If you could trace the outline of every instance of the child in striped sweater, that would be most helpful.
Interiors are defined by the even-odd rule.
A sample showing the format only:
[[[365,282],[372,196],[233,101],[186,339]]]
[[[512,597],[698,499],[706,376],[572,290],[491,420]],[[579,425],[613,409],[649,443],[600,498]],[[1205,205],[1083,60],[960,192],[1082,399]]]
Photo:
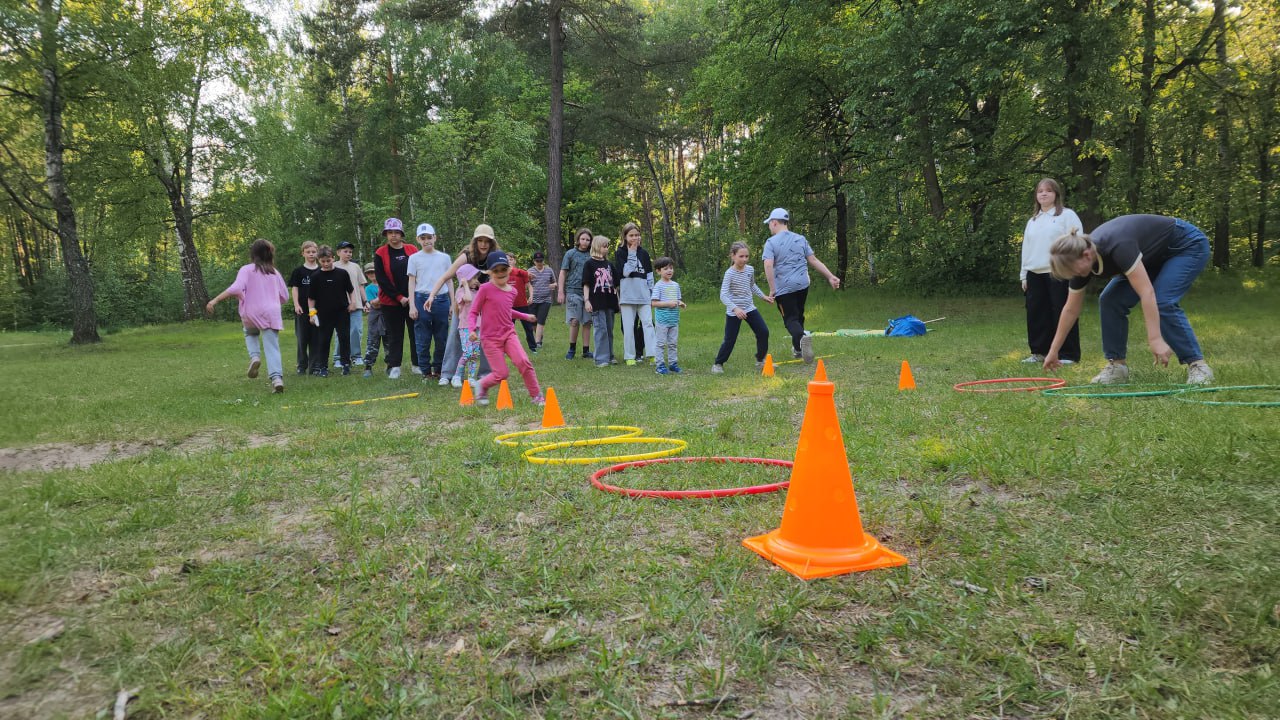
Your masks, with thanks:
[[[762,369],[768,349],[769,330],[763,318],[754,305],[753,296],[761,298],[770,303],[774,302],[773,296],[766,295],[754,281],[754,270],[747,262],[749,255],[748,245],[736,241],[731,247],[730,255],[732,264],[725,273],[720,292],[720,298],[726,307],[724,338],[711,369],[712,374],[720,374],[724,372],[723,366],[733,351],[742,322],[746,321],[756,336],[756,371]]]

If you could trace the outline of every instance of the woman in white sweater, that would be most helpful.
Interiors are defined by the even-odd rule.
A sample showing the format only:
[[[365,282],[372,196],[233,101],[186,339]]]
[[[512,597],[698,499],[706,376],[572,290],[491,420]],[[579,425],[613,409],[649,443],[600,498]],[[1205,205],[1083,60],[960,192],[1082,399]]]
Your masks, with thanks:
[[[1053,279],[1050,273],[1050,247],[1057,238],[1076,229],[1083,229],[1076,213],[1063,205],[1061,185],[1055,179],[1045,178],[1038,182],[1035,189],[1033,211],[1024,231],[1021,258],[1020,279],[1025,298],[1027,335],[1030,354],[1023,363],[1042,363],[1052,343],[1061,313],[1068,296],[1067,282]],[[1073,325],[1061,348],[1060,359],[1065,365],[1080,360],[1079,324]]]

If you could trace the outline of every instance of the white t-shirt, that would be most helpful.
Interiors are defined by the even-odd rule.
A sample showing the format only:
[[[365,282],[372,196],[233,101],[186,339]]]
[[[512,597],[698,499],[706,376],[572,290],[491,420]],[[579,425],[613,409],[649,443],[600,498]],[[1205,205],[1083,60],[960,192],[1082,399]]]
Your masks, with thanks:
[[[425,294],[431,291],[435,284],[448,270],[452,264],[451,256],[437,250],[431,252],[421,251],[409,256],[407,275],[415,278],[415,293]],[[452,286],[452,281],[445,283],[440,290],[440,294],[450,294]]]
[[[1082,224],[1075,212],[1065,206],[1060,215],[1055,215],[1053,210],[1039,213],[1028,221],[1023,237],[1022,252],[1022,259],[1019,276],[1020,281],[1025,281],[1028,272],[1043,274],[1050,272],[1050,247],[1057,238],[1068,233],[1073,229],[1082,229]]]
[[[346,262],[339,261],[335,261],[334,266],[345,271],[350,275],[353,287],[359,290],[358,297],[363,297],[363,286],[368,283],[359,264],[350,261]]]

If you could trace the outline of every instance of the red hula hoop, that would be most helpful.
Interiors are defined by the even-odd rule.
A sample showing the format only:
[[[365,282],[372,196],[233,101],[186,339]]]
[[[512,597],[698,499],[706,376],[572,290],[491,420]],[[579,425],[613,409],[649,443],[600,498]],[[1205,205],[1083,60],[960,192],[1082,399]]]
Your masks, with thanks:
[[[593,473],[590,477],[592,485],[601,490],[633,497],[676,499],[718,498],[776,492],[789,487],[789,480],[763,485],[705,490],[641,490],[610,485],[602,481],[604,476],[633,468],[666,463],[681,463],[702,462],[770,465],[788,468],[793,466],[793,461],[763,458],[729,457],[672,457],[622,463],[604,468]]]
[[[989,393],[1026,391],[1033,392],[1060,388],[1066,386],[1066,379],[1039,377],[1030,377],[1028,378],[1004,378],[972,381],[955,384],[952,389],[962,392]],[[1051,384],[1026,387],[1009,387],[980,388],[976,386],[989,385],[995,385],[1022,382],[1047,382]]]

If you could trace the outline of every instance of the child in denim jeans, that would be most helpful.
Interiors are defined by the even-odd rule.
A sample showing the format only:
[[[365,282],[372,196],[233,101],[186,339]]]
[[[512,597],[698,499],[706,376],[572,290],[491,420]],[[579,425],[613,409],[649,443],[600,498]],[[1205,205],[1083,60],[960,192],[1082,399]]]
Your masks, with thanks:
[[[680,309],[685,308],[679,284],[673,281],[674,267],[672,259],[664,256],[657,259],[652,266],[660,279],[652,289],[651,304],[654,309],[655,322],[657,374],[682,373],[678,363],[677,347],[679,330]]]
[[[481,345],[478,340],[472,340],[465,321],[471,308],[475,293],[479,287],[478,268],[468,263],[458,266],[456,274],[459,281],[457,290],[454,295],[454,316],[458,318],[458,334],[461,346],[461,354],[450,385],[456,388],[461,388],[464,377],[475,383],[478,382]]]

